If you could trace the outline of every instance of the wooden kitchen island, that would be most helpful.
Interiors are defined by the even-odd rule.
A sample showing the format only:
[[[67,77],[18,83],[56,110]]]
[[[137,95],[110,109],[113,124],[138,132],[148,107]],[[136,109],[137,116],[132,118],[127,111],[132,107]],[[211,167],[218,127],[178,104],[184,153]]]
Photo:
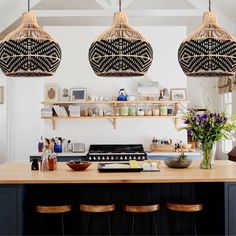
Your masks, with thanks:
[[[116,204],[117,209],[113,214],[111,219],[112,225],[112,233],[116,235],[127,234],[127,229],[129,226],[129,219],[122,211],[122,205],[126,203],[139,204],[160,203],[161,209],[157,215],[158,233],[161,235],[169,235],[169,214],[165,207],[166,201],[175,201],[200,202],[204,204],[204,210],[199,216],[199,234],[210,235],[236,235],[236,163],[229,161],[215,161],[215,170],[203,170],[199,169],[199,161],[193,161],[192,165],[186,169],[172,169],[165,167],[164,163],[161,164],[159,172],[121,173],[99,173],[97,170],[97,163],[93,163],[86,171],[78,172],[73,171],[64,163],[58,163],[58,170],[50,172],[31,171],[31,163],[21,162],[13,162],[0,165],[0,235],[20,235],[24,234],[29,235],[36,234],[39,221],[38,216],[35,212],[35,206],[38,204],[47,204],[51,205],[64,204],[73,204],[73,212],[68,217],[66,224],[69,231],[68,234],[81,234],[83,217],[78,209],[81,203],[96,204],[107,204],[112,203]],[[179,228],[187,234],[189,234],[192,218],[184,215],[176,218]],[[141,217],[140,222],[137,221],[137,233],[140,229],[140,234],[149,235],[149,227],[145,217]],[[102,223],[100,217],[94,223],[93,228],[97,230]],[[57,224],[50,223],[50,227],[58,228]]]

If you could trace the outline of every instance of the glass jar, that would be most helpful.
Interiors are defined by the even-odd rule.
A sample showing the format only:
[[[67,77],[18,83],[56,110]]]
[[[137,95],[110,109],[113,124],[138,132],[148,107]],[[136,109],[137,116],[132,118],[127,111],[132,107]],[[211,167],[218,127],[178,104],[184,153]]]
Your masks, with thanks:
[[[173,106],[171,105],[169,105],[167,109],[167,115],[169,116],[173,116]]]
[[[136,114],[136,106],[132,104],[131,104],[128,109],[129,116],[135,116]]]
[[[115,116],[119,116],[120,114],[120,109],[117,105],[114,110],[114,114]]]
[[[139,105],[137,111],[137,115],[140,116],[144,116],[144,114],[145,114],[143,105]]]
[[[129,112],[128,110],[128,106],[126,105],[122,105],[121,108],[121,113],[120,111],[122,117],[123,116],[128,116],[128,112]]]
[[[160,115],[163,116],[167,116],[168,108],[167,110],[167,105],[163,104],[160,106]]]
[[[150,105],[146,105],[145,110],[145,116],[152,116],[152,106]]]
[[[160,114],[159,106],[160,105],[156,104],[153,106],[153,116],[159,116]]]

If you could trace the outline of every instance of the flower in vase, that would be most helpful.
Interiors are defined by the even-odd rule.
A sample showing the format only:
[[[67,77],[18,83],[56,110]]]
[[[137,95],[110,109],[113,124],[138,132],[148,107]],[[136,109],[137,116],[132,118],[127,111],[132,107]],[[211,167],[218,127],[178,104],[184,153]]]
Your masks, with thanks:
[[[199,142],[203,155],[203,160],[200,167],[206,169],[212,169],[214,164],[214,158],[211,156],[214,156],[213,148],[215,143],[221,141],[225,139],[232,139],[232,134],[236,129],[236,115],[229,116],[228,118],[225,112],[217,113],[212,113],[209,111],[200,114],[192,110],[183,115],[184,124],[186,124],[186,126],[180,129],[187,129],[188,133],[192,132],[191,133],[195,140]]]

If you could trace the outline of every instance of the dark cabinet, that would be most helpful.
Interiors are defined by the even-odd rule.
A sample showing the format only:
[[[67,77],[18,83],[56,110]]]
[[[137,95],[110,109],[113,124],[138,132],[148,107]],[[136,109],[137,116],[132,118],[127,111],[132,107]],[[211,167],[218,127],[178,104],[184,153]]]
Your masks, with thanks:
[[[18,186],[14,185],[0,185],[0,235],[15,235],[20,234],[20,228],[22,227],[18,227],[18,216],[19,212],[18,205]]]
[[[228,235],[236,235],[236,183],[225,183],[225,234]]]

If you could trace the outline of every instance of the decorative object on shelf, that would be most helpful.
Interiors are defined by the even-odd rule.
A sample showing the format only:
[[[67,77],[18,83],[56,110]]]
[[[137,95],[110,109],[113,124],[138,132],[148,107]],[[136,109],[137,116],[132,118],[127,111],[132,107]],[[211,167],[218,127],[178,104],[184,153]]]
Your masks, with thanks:
[[[58,85],[55,83],[51,84],[45,84],[45,91],[44,96],[45,101],[52,102],[58,101]]]
[[[130,77],[143,76],[148,70],[152,62],[153,58],[153,51],[151,46],[142,35],[135,30],[129,26],[127,15],[123,12],[121,12],[121,0],[119,0],[119,12],[115,13],[114,16],[112,26],[98,37],[91,45],[89,51],[89,61],[93,69],[97,76],[110,77]]]
[[[69,101],[69,89],[65,88],[63,88],[61,94],[61,100],[64,101]]]
[[[158,95],[159,93],[159,82],[149,81],[140,81],[138,82],[137,93],[140,95]]]
[[[192,162],[192,159],[187,157],[188,156],[183,153],[182,153],[176,157],[173,157],[164,159],[164,163],[165,163],[167,167],[172,168],[186,168],[190,166]]]
[[[6,76],[17,77],[31,77],[52,76],[56,71],[60,63],[61,59],[61,50],[59,44],[46,32],[39,26],[37,22],[35,13],[30,10],[30,0],[28,0],[28,12],[24,13],[21,25],[17,29],[6,36],[0,44],[0,67]]]
[[[200,165],[200,168],[205,169],[214,169],[215,143],[232,137],[232,132],[236,130],[236,115],[232,115],[229,119],[224,112],[220,113],[211,113],[208,111],[201,115],[194,111],[190,111],[185,114],[183,118],[186,125],[187,126],[182,128],[179,130],[186,129],[189,131],[187,132],[192,132],[194,138],[200,143],[201,153],[203,159]]]
[[[178,58],[180,65],[187,76],[198,77],[212,77],[233,76],[236,71],[236,42],[234,37],[229,33],[224,30],[219,26],[216,18],[215,13],[211,12],[211,0],[209,0],[209,12],[205,12],[203,16],[203,21],[201,26],[194,32],[189,35],[180,46],[178,52]]]
[[[117,98],[117,101],[127,101],[127,97],[128,98],[126,91],[125,93],[125,89],[120,89],[119,92],[119,94]]]
[[[4,87],[2,86],[0,86],[0,104],[3,104],[4,102]]]
[[[187,98],[186,93],[186,89],[184,88],[175,88],[170,90],[171,100],[180,101],[185,101]]]
[[[86,88],[72,88],[70,91],[71,96],[71,100],[74,101],[85,101],[87,97],[86,96]]]

